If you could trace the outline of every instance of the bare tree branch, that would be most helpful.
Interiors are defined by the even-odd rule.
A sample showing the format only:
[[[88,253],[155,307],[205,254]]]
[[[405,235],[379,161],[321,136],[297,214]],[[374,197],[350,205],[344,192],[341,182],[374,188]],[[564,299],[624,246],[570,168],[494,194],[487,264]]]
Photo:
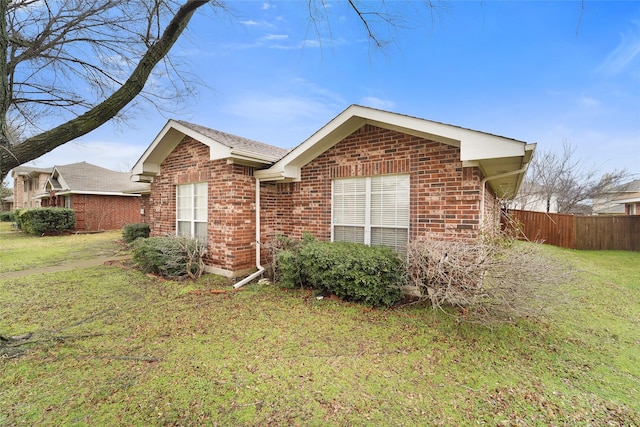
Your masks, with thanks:
[[[29,58],[36,62],[47,61],[63,73],[76,72],[73,66],[80,66],[83,71],[91,70],[96,71],[97,67],[73,56],[64,54],[67,43],[63,40],[72,32],[80,33],[93,26],[98,15],[94,15],[94,11],[107,12],[117,6],[126,7],[128,2],[94,0],[91,5],[96,9],[89,8],[79,13],[73,9],[77,2],[69,0],[56,12],[51,9],[48,2],[43,2],[45,10],[39,12],[38,18],[44,14],[49,18],[27,48],[20,51],[13,46],[11,59],[4,63],[2,78],[3,99],[0,114],[0,145],[10,150],[0,150],[0,175],[4,176],[8,170],[20,164],[34,159],[71,140],[90,132],[112,118],[136,97],[142,90],[153,69],[167,54],[190,20],[195,10],[207,3],[203,0],[188,0],[176,10],[161,36],[152,42],[147,40],[148,48],[124,83],[107,98],[71,120],[45,132],[30,137],[18,144],[10,145],[8,140],[7,115],[14,101],[35,103],[68,107],[88,105],[81,97],[76,98],[74,93],[47,83],[40,83],[36,74],[30,73],[24,82],[16,82],[16,65]],[[0,47],[7,58],[10,53],[5,20],[4,27],[0,28]],[[99,93],[104,93],[105,85],[100,84],[100,74],[104,77],[106,73],[82,73],[95,83]],[[9,3],[5,0],[0,0],[0,11],[7,13],[9,8],[26,2]],[[99,42],[115,52],[119,46],[115,39]],[[22,90],[29,87],[37,88],[40,93],[47,93],[47,97],[38,97]],[[95,25],[106,29],[113,24],[108,12],[104,21]],[[11,91],[18,87],[22,92],[15,99]],[[86,37],[70,37],[74,42],[87,41]],[[117,83],[118,79],[109,75],[108,82]],[[14,14],[37,12],[13,10]],[[158,11],[154,11],[155,17],[159,18]]]
[[[559,154],[550,151],[544,152],[537,152],[530,166],[528,174],[517,199],[525,210],[527,203],[536,201],[544,203],[546,212],[553,212],[556,204],[558,213],[575,213],[580,214],[589,213],[594,203],[605,204],[620,195],[619,188],[625,180],[629,180],[631,176],[626,170],[615,170],[605,173],[598,168],[585,166],[577,156],[577,148],[565,141],[563,145],[563,151]]]

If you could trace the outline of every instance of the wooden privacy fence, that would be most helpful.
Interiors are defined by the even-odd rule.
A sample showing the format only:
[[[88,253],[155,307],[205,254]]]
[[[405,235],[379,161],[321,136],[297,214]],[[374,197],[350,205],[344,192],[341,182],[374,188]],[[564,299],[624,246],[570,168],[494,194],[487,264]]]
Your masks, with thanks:
[[[503,227],[513,228],[517,226],[526,239],[533,241],[541,241],[545,243],[566,248],[586,250],[617,250],[640,251],[640,216],[581,216],[517,210],[509,210],[503,221]]]

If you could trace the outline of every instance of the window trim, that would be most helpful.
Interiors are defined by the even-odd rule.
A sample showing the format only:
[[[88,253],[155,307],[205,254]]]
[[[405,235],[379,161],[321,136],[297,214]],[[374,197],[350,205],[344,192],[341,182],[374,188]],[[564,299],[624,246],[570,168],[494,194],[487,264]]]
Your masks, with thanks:
[[[186,237],[197,240],[206,245],[208,238],[208,182],[206,181],[181,184],[176,184],[175,189],[175,199],[176,203],[175,208],[175,232],[176,236]],[[196,206],[195,205],[195,191],[196,185],[204,184],[205,190],[206,205],[205,208],[205,218],[200,220],[195,219]],[[191,218],[187,219],[180,218],[179,213],[180,206],[179,203],[179,188],[189,188],[190,192],[189,196],[190,202],[189,210]],[[182,222],[189,222],[190,227],[189,235],[180,234],[179,229],[179,224]],[[205,224],[206,231],[204,236],[200,237],[196,234],[196,223]]]
[[[410,217],[411,204],[410,206],[411,193],[410,174],[392,174],[365,176],[347,177],[335,178],[331,180],[331,228],[330,233],[332,242],[335,241],[335,226],[354,227],[364,227],[364,232],[363,243],[367,245],[371,245],[372,229],[376,228],[397,230],[402,229],[406,230],[407,234],[407,238],[406,245],[409,241]],[[407,225],[403,226],[395,225],[396,226],[374,225],[372,223],[372,179],[376,177],[390,177],[392,176],[400,176],[408,178],[409,189],[407,196]],[[335,182],[339,180],[357,180],[359,179],[365,180],[365,198],[364,202],[365,206],[364,224],[357,224],[337,223],[335,216]]]

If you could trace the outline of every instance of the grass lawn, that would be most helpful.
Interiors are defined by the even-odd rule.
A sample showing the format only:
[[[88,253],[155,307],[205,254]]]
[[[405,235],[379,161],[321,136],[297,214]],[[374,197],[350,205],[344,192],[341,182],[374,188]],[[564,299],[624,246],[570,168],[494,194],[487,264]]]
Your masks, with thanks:
[[[11,232],[10,223],[6,222],[0,222],[0,278],[2,273],[62,264],[76,260],[83,260],[97,257],[114,255],[122,248],[116,242],[122,235],[122,231],[113,231],[102,233],[98,236],[91,234],[81,234],[60,236],[34,237],[21,232]]]
[[[251,425],[542,425],[640,426],[640,252],[578,252],[544,246],[541,253],[575,268],[574,279],[556,290],[565,296],[544,320],[523,319],[491,329],[457,322],[455,317],[416,306],[381,311],[329,299],[318,300],[304,290],[283,290],[274,285],[248,285],[239,292],[192,295],[188,289],[230,288],[221,278],[207,274],[197,284],[164,281],[113,265],[3,280],[1,272],[52,262],[96,252],[117,250],[117,234],[36,238],[0,232],[0,335],[7,337],[32,332],[31,338],[12,348],[15,357],[0,358],[0,425]],[[38,260],[29,260],[39,250],[49,254]]]

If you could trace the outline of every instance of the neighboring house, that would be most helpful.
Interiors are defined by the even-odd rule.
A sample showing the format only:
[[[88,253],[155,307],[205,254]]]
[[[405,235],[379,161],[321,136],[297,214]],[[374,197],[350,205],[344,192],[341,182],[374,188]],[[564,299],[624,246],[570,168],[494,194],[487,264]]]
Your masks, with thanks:
[[[13,179],[13,209],[39,207],[41,207],[41,200],[35,197],[43,193],[44,184],[51,173],[52,168],[39,168],[24,166],[18,166],[12,170],[11,175]]]
[[[599,215],[628,215],[627,210],[630,206],[634,204],[633,199],[637,197],[636,193],[640,193],[640,180],[634,180],[618,186],[610,191],[609,193],[593,200],[593,213]],[[629,202],[624,202],[629,199]]]
[[[640,191],[635,193],[630,193],[613,201],[618,204],[624,208],[624,215],[640,215]]]
[[[64,207],[73,209],[76,214],[76,231],[96,231],[118,229],[127,224],[145,222],[146,216],[149,184],[132,182],[130,173],[114,171],[84,162],[66,165],[55,166],[45,182],[44,193],[39,196],[43,207]]]
[[[5,197],[0,200],[0,211],[12,211],[13,209],[13,196],[12,194],[6,197]]]
[[[517,195],[509,204],[509,209],[514,209],[541,212],[554,213],[558,213],[558,198],[556,194],[548,195],[544,188],[538,184],[526,181],[523,182]]]
[[[269,261],[261,248],[279,234],[298,239],[306,231],[323,240],[356,242],[389,246],[402,250],[410,240],[428,235],[445,239],[476,239],[483,230],[499,228],[499,199],[516,194],[535,148],[534,144],[404,115],[352,105],[294,149],[289,151],[182,121],[169,120],[132,169],[133,180],[151,182],[149,219],[152,235],[179,234],[198,238],[207,244],[206,271],[234,277],[247,274]]]

